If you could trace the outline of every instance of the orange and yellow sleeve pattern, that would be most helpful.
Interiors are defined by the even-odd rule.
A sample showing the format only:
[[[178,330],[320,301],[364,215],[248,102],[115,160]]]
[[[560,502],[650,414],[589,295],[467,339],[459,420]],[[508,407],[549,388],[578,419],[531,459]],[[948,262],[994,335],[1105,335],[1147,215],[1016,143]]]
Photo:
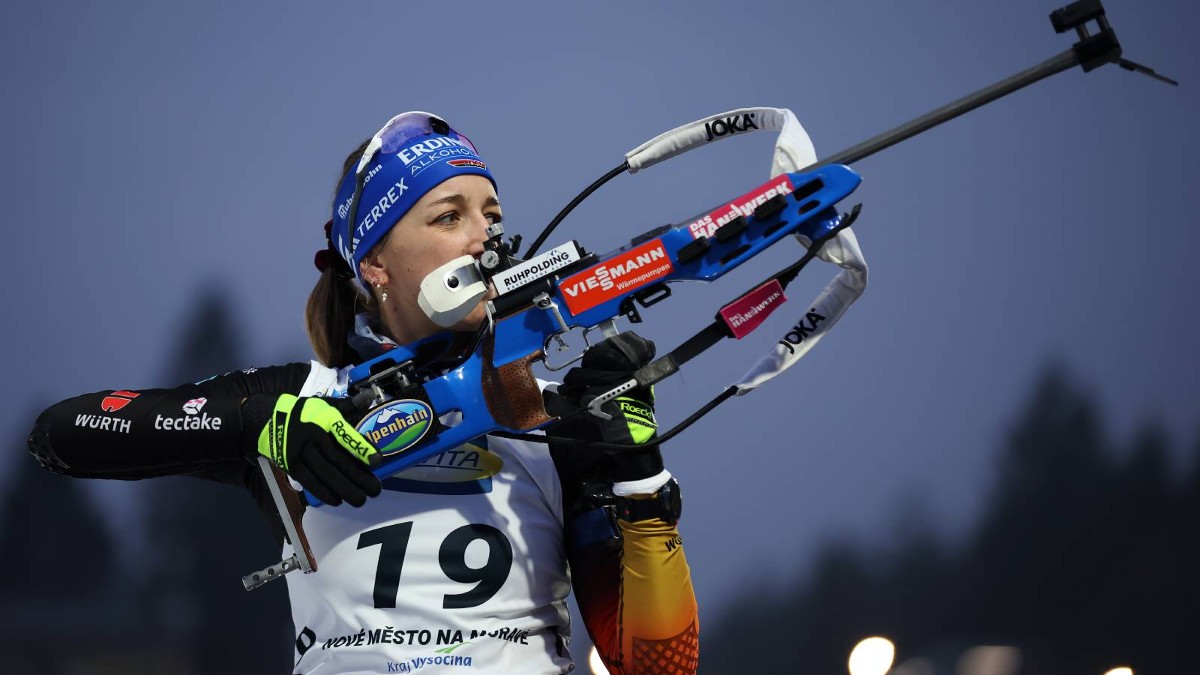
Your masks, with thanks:
[[[657,517],[633,522],[616,519],[614,534],[572,551],[570,560],[576,596],[587,630],[610,673],[614,675],[685,675],[697,672],[699,654],[698,613],[689,570],[677,526]]]

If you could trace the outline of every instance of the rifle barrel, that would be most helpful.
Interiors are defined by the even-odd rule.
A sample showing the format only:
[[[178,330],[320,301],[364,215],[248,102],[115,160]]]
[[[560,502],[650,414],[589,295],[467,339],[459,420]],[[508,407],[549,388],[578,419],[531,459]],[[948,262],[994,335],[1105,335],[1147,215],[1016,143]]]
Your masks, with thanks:
[[[879,135],[800,170],[806,172],[830,164],[851,164],[934,127],[1027,86],[1079,64],[1079,57],[1074,49],[1069,49],[1039,64],[975,92]]]

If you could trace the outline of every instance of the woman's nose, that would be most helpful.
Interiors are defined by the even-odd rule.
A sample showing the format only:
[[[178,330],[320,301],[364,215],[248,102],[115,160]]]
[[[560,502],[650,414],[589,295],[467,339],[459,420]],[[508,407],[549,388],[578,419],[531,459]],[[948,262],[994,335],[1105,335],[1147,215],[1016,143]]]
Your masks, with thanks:
[[[481,254],[484,250],[484,244],[488,238],[488,228],[490,223],[487,217],[480,215],[474,221],[470,230],[471,237],[470,246],[470,252],[475,255]]]

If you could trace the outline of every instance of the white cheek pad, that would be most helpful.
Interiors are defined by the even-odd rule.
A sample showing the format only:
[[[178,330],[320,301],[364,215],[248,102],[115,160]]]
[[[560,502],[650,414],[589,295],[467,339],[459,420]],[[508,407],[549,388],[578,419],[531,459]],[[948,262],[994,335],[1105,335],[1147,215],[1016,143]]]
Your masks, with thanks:
[[[487,294],[488,288],[477,266],[475,258],[470,255],[463,255],[448,262],[433,271],[422,281],[418,297],[418,305],[427,316],[437,325],[444,328],[450,328],[464,319],[474,310]]]

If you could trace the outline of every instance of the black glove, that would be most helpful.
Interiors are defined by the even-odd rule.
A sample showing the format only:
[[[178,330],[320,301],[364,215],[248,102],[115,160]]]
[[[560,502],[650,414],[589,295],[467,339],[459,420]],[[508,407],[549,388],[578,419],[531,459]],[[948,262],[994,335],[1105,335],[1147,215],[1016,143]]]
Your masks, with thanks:
[[[630,331],[608,338],[585,352],[580,365],[567,373],[558,389],[559,402],[548,402],[548,412],[565,417],[572,411],[585,407],[598,396],[631,379],[634,371],[650,362],[655,356],[655,344]],[[612,416],[611,420],[604,420],[585,412],[571,415],[555,433],[565,433],[581,439],[642,446],[653,439],[657,431],[652,387],[637,387],[600,406],[602,411]],[[664,468],[658,444],[651,444],[646,447],[610,452],[617,469],[617,481],[634,481],[658,475]]]
[[[325,504],[336,506],[344,501],[356,507],[363,505],[368,497],[378,496],[382,488],[380,481],[369,469],[381,462],[377,451],[342,414],[351,414],[354,405],[347,399],[330,399],[269,394],[255,394],[242,403],[242,446],[244,455],[254,461],[260,454],[275,463]]]

